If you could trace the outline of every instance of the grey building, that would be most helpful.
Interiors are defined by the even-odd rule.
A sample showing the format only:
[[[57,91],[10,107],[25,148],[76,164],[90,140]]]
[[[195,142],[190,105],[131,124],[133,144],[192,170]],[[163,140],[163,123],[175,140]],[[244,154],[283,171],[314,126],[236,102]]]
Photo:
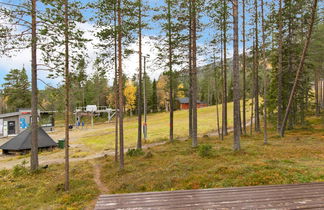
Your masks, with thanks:
[[[29,127],[30,127],[32,121],[31,114],[31,109],[20,109],[16,112],[1,114],[0,115],[0,137],[14,136],[17,135],[25,130]],[[39,115],[38,113],[40,125],[47,131],[52,131],[54,128],[54,115],[53,117],[54,112],[43,111],[39,111]]]

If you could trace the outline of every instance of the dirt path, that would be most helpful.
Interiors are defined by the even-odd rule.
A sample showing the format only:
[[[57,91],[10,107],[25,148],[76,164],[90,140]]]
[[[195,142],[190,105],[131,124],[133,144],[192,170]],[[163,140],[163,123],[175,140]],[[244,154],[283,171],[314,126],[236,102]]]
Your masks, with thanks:
[[[49,154],[49,155],[45,153],[40,155],[39,158],[39,164],[42,165],[60,164],[64,163],[64,152],[63,150],[61,151],[53,154]],[[111,156],[115,155],[113,150],[110,151],[105,151],[98,153],[86,156],[87,157],[71,158],[70,157],[70,162],[73,162],[91,160],[103,157],[109,155],[107,156]],[[24,158],[16,159],[5,161],[7,160],[1,160],[0,163],[0,170],[3,169],[11,169],[15,166],[22,163],[23,161],[27,161],[29,164],[29,157]],[[166,141],[162,141],[164,142],[157,142],[143,145],[143,149],[145,149],[165,144],[168,142]],[[217,131],[211,131],[210,133],[204,134],[210,136],[208,137],[214,136],[218,136],[218,135]],[[178,139],[178,140],[183,141],[188,139],[187,137],[183,137]],[[233,128],[229,128],[227,133],[233,132]],[[125,152],[130,148],[125,148],[124,150]],[[197,137],[203,137],[204,135],[200,135]],[[250,121],[247,125],[248,126],[250,125]]]
[[[92,167],[93,165],[94,173],[94,180],[96,183],[101,194],[104,194],[109,192],[108,188],[102,183],[101,178],[101,172],[100,168],[101,168],[99,164],[93,161],[91,161]]]

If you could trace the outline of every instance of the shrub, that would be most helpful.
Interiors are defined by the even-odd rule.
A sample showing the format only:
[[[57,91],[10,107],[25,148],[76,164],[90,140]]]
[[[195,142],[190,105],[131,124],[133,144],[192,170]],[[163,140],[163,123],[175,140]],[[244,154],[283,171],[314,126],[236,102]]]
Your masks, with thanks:
[[[140,156],[146,154],[141,150],[143,149],[128,149],[127,153],[126,154],[126,155],[131,157]]]
[[[145,154],[144,158],[148,158],[146,159],[151,158],[153,157],[153,153],[152,155],[151,151],[149,151]]]
[[[201,144],[203,145],[199,145],[198,150],[198,152],[199,156],[203,157],[207,157],[211,156],[212,152],[212,146],[207,144]]]
[[[20,164],[19,164],[15,166],[14,165],[13,172],[13,176],[16,177],[28,174],[29,172],[30,171],[26,168],[24,163]]]

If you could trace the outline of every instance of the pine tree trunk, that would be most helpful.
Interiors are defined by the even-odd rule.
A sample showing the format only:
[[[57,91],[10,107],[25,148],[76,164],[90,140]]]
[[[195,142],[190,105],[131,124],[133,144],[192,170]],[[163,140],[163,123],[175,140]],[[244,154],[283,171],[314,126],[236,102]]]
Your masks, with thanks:
[[[218,105],[219,105],[218,97],[219,97],[218,91],[216,88],[216,116],[217,120],[216,118],[217,122],[217,130],[219,138],[220,140],[221,138],[220,126],[219,115],[219,109]]]
[[[256,66],[255,61],[255,41],[253,37],[253,43],[252,47],[253,55],[253,62],[252,75],[252,79],[253,83],[252,81],[251,94],[251,101],[252,99],[251,106],[251,113],[250,124],[251,122],[250,131],[250,135],[252,135],[253,131],[253,125],[255,121],[254,118],[254,113],[255,115],[254,111],[255,97],[254,98],[255,90],[255,64]]]
[[[139,12],[138,16],[139,32],[138,34],[139,38],[139,77],[138,75],[139,84],[138,97],[137,99],[138,103],[137,107],[138,111],[138,134],[137,145],[137,149],[142,149],[142,24],[141,15],[142,17],[141,10],[141,4],[142,4],[141,0],[139,0]]]
[[[315,83],[314,81],[315,87],[315,100],[316,112],[316,116],[319,116],[320,112],[319,97],[319,70],[317,67],[315,70]]]
[[[38,113],[37,109],[38,101],[37,77],[37,44],[36,23],[36,0],[32,0],[32,10],[31,14],[32,18],[32,41],[31,45],[32,49],[32,64],[31,68],[32,78],[32,96],[31,100],[32,110],[32,120],[31,151],[31,170],[33,171],[37,170],[39,165],[38,158]]]
[[[251,109],[250,124],[250,135],[254,134],[253,133],[253,124],[254,110],[254,105],[253,107],[254,103],[254,99],[255,98],[251,97]]]
[[[115,162],[118,162],[118,138],[119,136],[118,131],[119,125],[118,127],[119,119],[119,102],[118,97],[119,93],[118,88],[118,71],[117,52],[117,7],[116,2],[114,2],[114,57],[115,79],[114,83],[115,101],[115,112],[116,110],[115,117]]]
[[[173,104],[173,80],[172,61],[173,61],[172,54],[172,36],[171,17],[171,2],[172,1],[168,0],[168,34],[169,56],[169,84],[170,82],[169,89],[169,93],[170,111],[170,125],[169,138],[172,143],[173,141],[173,110],[174,112]]]
[[[262,44],[263,62],[263,77],[264,99],[263,113],[264,119],[263,118],[264,122],[264,144],[266,144],[268,143],[267,132],[267,74],[266,55],[266,45],[265,29],[264,10],[264,2],[265,1],[261,0],[261,5],[262,23]]]
[[[234,47],[233,64],[233,98],[234,108],[233,112],[234,124],[234,142],[233,149],[236,151],[240,150],[240,133],[241,135],[240,126],[240,94],[239,75],[240,77],[239,68],[239,60],[238,41],[239,37],[238,32],[238,0],[233,0],[233,30],[234,36],[233,43]]]
[[[223,68],[223,104],[222,111],[223,109],[222,116],[222,124],[223,132],[222,130],[223,135],[227,135],[228,134],[227,129],[227,54],[227,48],[226,50],[227,44],[227,19],[226,21],[227,5],[226,0],[224,0],[223,3],[224,7],[223,24],[223,62],[224,67]]]
[[[69,178],[69,121],[70,115],[69,117],[70,107],[70,94],[69,89],[70,85],[69,64],[69,23],[68,0],[65,0],[64,14],[65,30],[64,32],[65,36],[65,191],[68,191],[70,187],[68,186],[70,185]]]
[[[255,126],[255,130],[256,132],[260,132],[260,127],[259,108],[259,53],[258,34],[259,36],[258,27],[258,0],[255,0],[255,58],[254,56],[255,62],[255,103]]]
[[[120,153],[119,151],[120,159],[119,157],[120,163],[120,169],[124,169],[124,142],[123,123],[123,113],[124,109],[123,88],[123,81],[122,62],[122,29],[121,31],[122,23],[121,4],[121,0],[118,0],[117,10],[118,16],[118,63],[119,89],[119,137]]]
[[[189,52],[189,89],[189,138],[192,138],[192,101],[192,90],[193,92],[192,83],[192,17],[191,19],[192,8],[191,1],[189,1],[189,46],[188,44]]]
[[[221,99],[222,105],[222,123],[221,136],[221,140],[224,140],[224,87],[222,90],[221,98],[222,100]],[[224,80],[224,72],[223,57],[223,40],[222,42],[223,34],[221,30],[221,45],[220,49],[221,51],[220,56],[221,70],[222,80]],[[222,86],[223,88],[224,86],[224,81],[223,82]]]
[[[279,25],[278,40],[279,45],[278,52],[278,56],[279,60],[278,61],[278,86],[277,103],[277,107],[278,111],[277,116],[277,127],[278,133],[280,132],[282,120],[283,110],[283,63],[283,31],[282,8],[282,0],[279,0],[279,22],[278,27]]]
[[[289,114],[294,98],[296,90],[298,83],[298,81],[300,78],[303,68],[306,55],[309,45],[313,29],[315,18],[318,0],[314,0],[313,3],[311,16],[310,25],[308,31],[306,40],[304,46],[301,58],[297,71],[293,86],[292,90],[291,91],[288,103],[285,114],[282,124],[280,132],[280,136],[283,137],[284,135],[286,125]]]
[[[242,0],[243,20],[243,38],[243,68],[243,89],[242,93],[243,103],[243,132],[245,136],[246,134],[246,49],[245,26],[245,0]]]
[[[191,0],[192,2],[192,75],[193,95],[192,100],[193,108],[192,113],[193,111],[193,126],[192,131],[193,129],[192,138],[192,147],[196,147],[198,146],[197,133],[197,59],[196,55],[197,51],[196,42],[197,39],[196,34],[196,23],[197,19],[196,8],[196,0]]]
[[[216,56],[215,54],[213,66],[214,67],[215,77],[215,98],[216,110],[216,114],[217,130],[219,138],[220,140],[221,138],[220,126],[219,115],[219,106],[218,108],[219,100],[219,94],[217,82],[218,77],[217,73],[216,64]]]

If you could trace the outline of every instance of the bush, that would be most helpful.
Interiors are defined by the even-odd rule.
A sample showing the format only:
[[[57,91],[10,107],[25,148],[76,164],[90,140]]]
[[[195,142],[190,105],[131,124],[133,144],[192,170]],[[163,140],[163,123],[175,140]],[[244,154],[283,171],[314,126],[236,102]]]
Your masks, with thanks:
[[[149,151],[145,154],[144,158],[148,158],[146,159],[151,158],[153,157],[153,154]]]
[[[212,146],[207,144],[201,144],[203,145],[199,145],[198,150],[198,152],[199,156],[204,157],[208,157],[212,155]]]
[[[126,155],[131,157],[140,156],[146,154],[141,150],[143,149],[128,149],[127,153],[126,154]]]
[[[14,166],[13,171],[13,176],[16,177],[28,174],[29,172],[29,171],[25,165],[27,164],[23,161],[22,164],[17,164],[19,165]]]

